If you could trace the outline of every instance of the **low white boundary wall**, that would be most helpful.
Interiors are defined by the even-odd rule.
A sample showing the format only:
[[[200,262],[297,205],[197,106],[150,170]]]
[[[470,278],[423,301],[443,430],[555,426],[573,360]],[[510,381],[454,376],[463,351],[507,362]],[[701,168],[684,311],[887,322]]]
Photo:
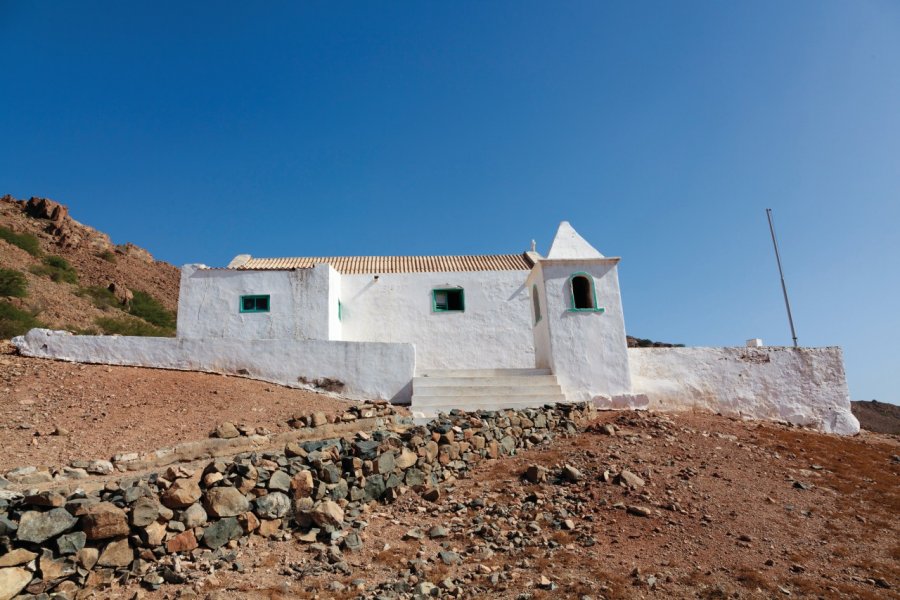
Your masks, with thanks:
[[[352,399],[389,400],[395,403],[409,403],[411,398],[411,382],[415,369],[415,349],[412,344],[310,340],[258,340],[163,338],[121,336],[85,336],[43,329],[33,329],[25,335],[13,339],[14,345],[26,356],[56,359],[75,362],[135,366],[241,375],[293,387],[306,387],[300,377],[309,382],[325,378],[336,379],[344,384],[341,395]]]
[[[650,410],[679,410],[702,409],[729,415],[784,421],[842,435],[854,435],[859,432],[859,423],[852,414],[841,349],[837,347],[814,348],[767,347],[760,348],[628,348],[633,393],[648,395]]]

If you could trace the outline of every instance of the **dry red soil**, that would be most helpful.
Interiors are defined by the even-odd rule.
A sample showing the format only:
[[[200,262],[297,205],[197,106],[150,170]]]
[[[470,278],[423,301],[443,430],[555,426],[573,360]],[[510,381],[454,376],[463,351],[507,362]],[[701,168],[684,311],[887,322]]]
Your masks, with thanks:
[[[225,421],[268,429],[273,432],[288,430],[287,421],[295,414],[304,415],[319,410],[333,415],[346,409],[347,401],[308,391],[293,389],[249,379],[210,374],[129,367],[78,364],[16,356],[7,343],[0,352],[0,438],[4,447],[0,457],[0,473],[21,466],[61,466],[78,459],[107,459],[119,452],[148,451],[206,437],[219,424]],[[64,436],[50,435],[57,427],[68,431]]]
[[[362,551],[344,554],[353,573],[338,576],[323,568],[304,543],[253,538],[235,551],[242,573],[227,566],[212,573],[194,574],[186,585],[168,585],[146,597],[252,598],[375,597],[379,584],[453,581],[462,597],[599,598],[900,598],[900,442],[896,436],[867,433],[847,439],[769,423],[745,422],[704,414],[602,413],[599,423],[616,423],[621,429],[615,437],[589,430],[511,458],[482,462],[468,479],[447,484],[438,503],[428,502],[409,490],[394,505],[372,504],[366,509]],[[67,363],[14,356],[8,346],[0,356],[0,470],[26,465],[59,465],[75,459],[108,457],[117,452],[149,450],[203,437],[225,420],[280,431],[294,414],[342,411],[347,402],[327,396],[246,379],[197,373]],[[444,540],[402,539],[412,527],[427,529],[440,524],[450,533]],[[602,479],[627,468],[647,483],[632,490]],[[550,468],[551,478],[542,484],[525,483],[520,475],[534,463]],[[563,464],[573,464],[585,474],[582,482],[564,483],[553,478]],[[97,597],[131,597],[139,588],[134,584],[97,593]],[[459,553],[462,563],[447,567],[436,557],[443,548]],[[649,508],[648,518],[626,512],[627,505]],[[409,560],[422,559],[423,569],[410,578]],[[496,529],[493,537],[478,532],[484,522]],[[49,436],[56,426],[70,430],[67,436]],[[338,592],[327,587],[336,581],[347,588]],[[542,575],[556,588],[540,588]],[[559,526],[568,518],[571,531]]]
[[[363,550],[343,556],[353,570],[351,575],[333,575],[314,559],[307,544],[254,537],[236,552],[242,573],[228,568],[196,576],[189,584],[163,587],[148,598],[173,598],[179,593],[201,598],[376,598],[379,584],[454,581],[460,597],[493,598],[900,598],[900,495],[897,439],[872,433],[845,439],[767,423],[742,422],[711,415],[602,414],[600,423],[615,422],[622,430],[615,437],[589,431],[557,440],[549,448],[524,452],[512,458],[483,462],[467,480],[448,485],[438,503],[427,502],[410,490],[393,505],[372,504],[364,517]],[[603,473],[627,469],[641,476],[647,485],[634,490],[603,480]],[[440,524],[450,533],[445,540],[405,540],[402,536],[414,526],[426,531]],[[521,479],[523,472],[534,463],[552,470],[546,483],[530,484]],[[566,463],[576,466],[586,476],[579,483],[565,483],[552,477]],[[461,565],[445,566],[437,557],[442,548],[459,553]],[[409,560],[423,559],[425,571],[409,578]],[[650,516],[634,516],[625,506],[647,507]],[[137,584],[111,591],[110,597],[137,591]],[[556,589],[540,588],[543,575]],[[569,518],[571,531],[554,524]],[[487,536],[481,528],[486,522],[495,532]],[[336,592],[335,581],[347,588]]]

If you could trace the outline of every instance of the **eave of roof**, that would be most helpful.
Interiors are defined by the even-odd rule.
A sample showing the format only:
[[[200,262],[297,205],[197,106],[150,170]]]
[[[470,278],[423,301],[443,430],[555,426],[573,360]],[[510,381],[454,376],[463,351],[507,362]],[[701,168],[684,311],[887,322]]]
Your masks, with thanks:
[[[258,258],[248,257],[237,265],[229,267],[233,270],[280,270],[310,268],[317,264],[326,263],[342,274],[366,274],[430,272],[458,272],[530,270],[535,263],[527,253],[515,254],[444,256],[370,256],[324,257]]]

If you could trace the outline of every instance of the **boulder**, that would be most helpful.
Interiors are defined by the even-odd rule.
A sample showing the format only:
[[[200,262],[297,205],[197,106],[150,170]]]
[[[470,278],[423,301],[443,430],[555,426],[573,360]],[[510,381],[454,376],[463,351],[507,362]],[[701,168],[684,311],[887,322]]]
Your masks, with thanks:
[[[32,578],[32,574],[25,569],[17,567],[0,568],[0,600],[9,600],[16,596],[28,585]]]
[[[44,581],[50,581],[67,577],[74,574],[76,570],[75,565],[69,558],[55,558],[52,551],[48,549],[44,549],[39,562],[39,567],[41,572],[41,576]]]
[[[250,503],[241,491],[236,488],[230,487],[218,487],[207,490],[204,502],[207,512],[211,515],[217,517],[234,517],[249,510]]]
[[[418,459],[418,455],[409,449],[404,447],[396,458],[395,463],[396,467],[402,470],[405,470],[415,465]]]
[[[31,495],[25,497],[23,503],[28,505],[46,507],[56,508],[64,506],[66,499],[66,497],[59,493],[52,491],[46,491]]]
[[[106,460],[93,460],[88,463],[85,469],[88,473],[100,475],[110,475],[113,471],[113,466],[111,462]]]
[[[376,472],[383,475],[390,474],[395,469],[395,456],[393,451],[389,450],[382,453],[377,459],[374,465]]]
[[[183,552],[187,552],[197,548],[199,546],[193,531],[189,529],[173,537],[166,542],[166,548],[169,553]]]
[[[207,513],[199,503],[195,503],[189,507],[182,513],[181,520],[184,524],[186,528],[192,528],[205,525],[208,521],[208,517]]]
[[[163,505],[169,508],[176,509],[185,508],[198,501],[202,494],[198,483],[192,479],[178,479],[167,489],[162,493],[160,498]]]
[[[314,483],[312,473],[306,470],[301,470],[292,478],[290,488],[294,499],[297,499],[310,496],[314,488]]]
[[[129,527],[125,512],[110,502],[102,502],[88,507],[81,517],[81,528],[86,535],[88,540],[98,540],[129,535]]]
[[[213,550],[217,549],[231,540],[239,538],[243,535],[243,530],[236,517],[228,517],[215,522],[205,529],[202,540],[203,544],[207,547]]]
[[[280,492],[274,492],[267,495],[259,497],[254,501],[255,507],[255,511],[260,518],[265,519],[278,519],[284,516],[289,512],[291,505],[290,499],[284,494]]]
[[[153,547],[161,545],[165,537],[166,532],[166,528],[165,524],[158,522],[153,522],[147,526],[142,530],[141,537],[148,546]]]
[[[75,554],[84,547],[87,539],[85,532],[81,531],[76,531],[71,533],[62,535],[56,540],[58,550],[61,555],[71,555]]]
[[[567,464],[563,467],[561,475],[563,479],[572,483],[580,482],[584,477],[581,471],[573,466]]]
[[[257,532],[261,537],[271,537],[275,535],[279,532],[282,525],[282,519],[265,519],[260,522]]]
[[[154,522],[158,517],[160,508],[159,504],[155,499],[148,497],[140,497],[134,504],[131,511],[131,524],[137,527],[144,527]]]
[[[248,534],[256,530],[260,527],[260,521],[256,515],[252,512],[249,511],[239,515],[238,520],[244,532]]]
[[[17,535],[18,540],[39,544],[71,529],[78,520],[63,508],[55,508],[47,512],[29,511],[24,513],[20,519]]]
[[[240,433],[237,428],[233,423],[229,422],[224,422],[217,427],[215,431],[215,436],[219,438],[226,439],[230,439],[239,437]]]
[[[26,564],[37,558],[37,554],[26,549],[22,548],[17,548],[1,556],[0,557],[0,568],[19,566]]]
[[[528,482],[536,484],[546,481],[548,473],[548,469],[539,465],[530,465],[526,471],[525,477]]]
[[[344,516],[344,513],[340,506],[334,502],[329,500],[325,500],[314,506],[310,514],[313,521],[322,528],[334,530],[342,528]]]
[[[130,565],[134,558],[134,552],[130,546],[128,538],[124,538],[112,541],[103,549],[98,559],[97,564],[104,567],[126,567]]]
[[[270,476],[268,484],[268,489],[274,491],[287,492],[290,490],[292,479],[288,474],[281,470],[275,470]]]
[[[631,488],[643,487],[645,485],[645,481],[637,475],[627,470],[622,470],[618,477],[619,483]]]
[[[83,568],[90,571],[97,563],[99,556],[99,552],[98,548],[86,547],[78,551],[75,557],[76,563]]]
[[[65,220],[68,214],[68,210],[66,206],[52,200],[45,198],[32,197],[25,203],[25,210],[28,215],[34,218],[43,219],[47,219],[56,222],[61,222]]]
[[[407,486],[414,488],[425,485],[426,481],[426,474],[421,470],[417,468],[411,468],[406,471],[405,478],[405,482]]]

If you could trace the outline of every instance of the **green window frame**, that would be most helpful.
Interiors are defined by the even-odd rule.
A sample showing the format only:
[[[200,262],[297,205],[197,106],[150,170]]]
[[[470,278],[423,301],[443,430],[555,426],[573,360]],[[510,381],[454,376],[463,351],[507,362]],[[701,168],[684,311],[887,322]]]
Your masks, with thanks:
[[[434,313],[453,312],[465,312],[465,301],[463,288],[437,288],[432,290],[432,308]]]
[[[593,278],[589,273],[583,272],[576,272],[569,276],[570,305],[569,312],[586,312],[601,313],[606,312],[604,308],[598,306],[595,282]],[[576,299],[576,280],[583,280],[585,283],[579,283],[578,286],[585,285],[589,286],[587,290],[583,289],[579,290],[579,297]],[[579,306],[579,304],[590,304],[590,306]],[[587,298],[587,302],[583,301]]]
[[[536,326],[540,322],[542,318],[540,305],[540,301],[536,284],[533,284],[532,289],[533,308],[534,314],[534,322]]]
[[[240,303],[239,305],[240,313],[266,313],[270,312],[271,303],[270,302],[270,295],[242,295],[240,298]]]

